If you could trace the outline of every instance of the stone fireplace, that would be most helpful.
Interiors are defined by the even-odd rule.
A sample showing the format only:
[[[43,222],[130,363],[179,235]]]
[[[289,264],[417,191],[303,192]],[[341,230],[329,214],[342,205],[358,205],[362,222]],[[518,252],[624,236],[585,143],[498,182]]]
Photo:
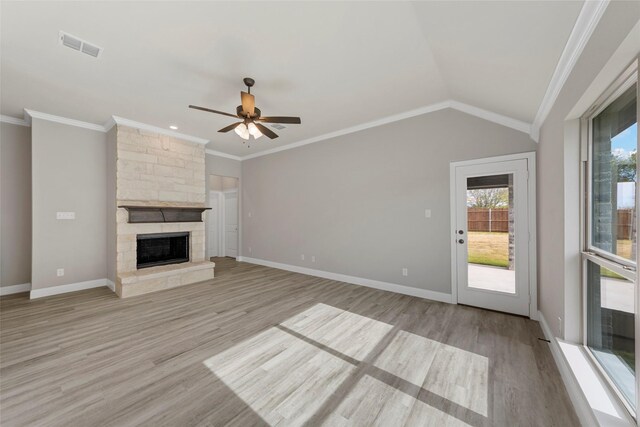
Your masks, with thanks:
[[[205,147],[201,144],[118,125],[116,133],[116,200],[117,204],[116,221],[116,291],[120,297],[127,297],[213,279],[215,264],[205,259],[205,234],[204,230],[205,192]]]

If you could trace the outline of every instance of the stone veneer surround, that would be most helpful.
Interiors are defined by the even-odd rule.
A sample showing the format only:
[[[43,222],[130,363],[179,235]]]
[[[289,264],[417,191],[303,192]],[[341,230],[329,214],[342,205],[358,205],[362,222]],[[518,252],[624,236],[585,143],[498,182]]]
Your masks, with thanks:
[[[204,207],[206,194],[205,165],[205,147],[199,144],[128,127],[118,126],[116,138],[116,191],[117,205],[192,207]],[[213,268],[215,264],[205,260],[205,222],[163,223],[128,223],[128,211],[118,207],[116,217],[116,273],[117,278],[116,291],[121,297],[125,297],[186,284],[213,278]],[[190,232],[190,263],[147,268],[140,270],[136,269],[136,235],[143,233]]]

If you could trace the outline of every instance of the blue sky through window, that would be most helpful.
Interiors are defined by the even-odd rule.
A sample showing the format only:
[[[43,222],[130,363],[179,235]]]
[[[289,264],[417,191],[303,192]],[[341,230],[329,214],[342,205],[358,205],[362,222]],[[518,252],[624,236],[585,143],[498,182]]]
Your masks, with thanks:
[[[634,124],[617,135],[611,140],[611,149],[613,154],[617,156],[628,157],[632,153],[637,151],[637,123]]]

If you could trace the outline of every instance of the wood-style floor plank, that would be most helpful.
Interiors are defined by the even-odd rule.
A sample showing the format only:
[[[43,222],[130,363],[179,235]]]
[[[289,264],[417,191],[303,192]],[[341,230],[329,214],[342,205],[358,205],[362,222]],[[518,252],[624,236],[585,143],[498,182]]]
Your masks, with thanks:
[[[220,258],[216,260],[216,278],[212,281],[122,300],[105,288],[101,288],[30,301],[25,294],[0,298],[0,425],[5,426],[131,426],[248,425],[414,426],[571,426],[579,424],[553,361],[537,322],[469,307],[450,305]]]

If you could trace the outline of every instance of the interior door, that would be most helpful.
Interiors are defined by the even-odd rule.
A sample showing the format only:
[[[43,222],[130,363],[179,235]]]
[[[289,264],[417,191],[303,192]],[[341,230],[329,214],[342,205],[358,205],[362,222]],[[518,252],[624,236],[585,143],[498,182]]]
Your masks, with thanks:
[[[237,258],[238,236],[238,197],[237,192],[226,192],[224,195],[224,216],[225,220],[224,224],[225,240],[225,256]]]
[[[220,251],[220,209],[220,193],[211,191],[209,196],[211,210],[207,211],[208,219],[207,249],[208,258],[221,256]]]
[[[530,293],[529,272],[528,163],[526,159],[513,160],[455,166],[455,231],[454,241],[456,258],[455,265],[458,303],[526,316],[529,316]]]

